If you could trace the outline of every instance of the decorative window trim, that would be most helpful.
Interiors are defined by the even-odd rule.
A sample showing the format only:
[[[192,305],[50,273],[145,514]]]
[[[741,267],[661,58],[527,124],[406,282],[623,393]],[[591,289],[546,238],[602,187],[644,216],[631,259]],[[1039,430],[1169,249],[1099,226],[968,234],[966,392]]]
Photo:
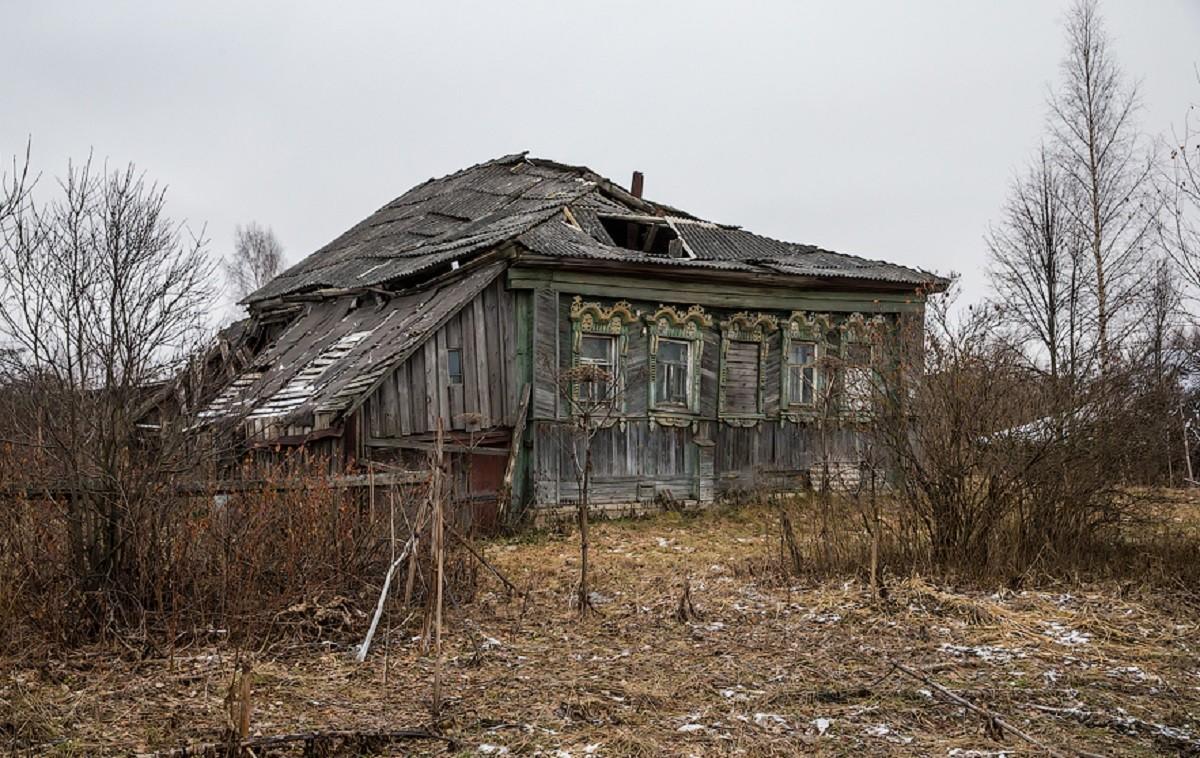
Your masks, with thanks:
[[[614,369],[617,396],[620,401],[619,413],[625,412],[625,375],[624,362],[627,355],[630,326],[638,322],[638,314],[627,301],[619,301],[608,307],[593,301],[584,302],[581,296],[575,295],[569,313],[571,324],[571,367],[579,366],[582,339],[585,334],[615,337],[617,341]],[[572,382],[569,390],[573,398],[579,399],[579,383]]]
[[[698,305],[689,306],[683,313],[672,306],[661,304],[655,312],[644,316],[649,337],[648,352],[648,411],[653,421],[666,426],[687,426],[700,414],[701,362],[703,343],[703,329],[712,327],[714,319]],[[661,337],[690,342],[688,375],[689,383],[687,409],[671,406],[661,407],[656,399],[658,342]]]
[[[779,329],[777,317],[763,313],[751,313],[743,311],[735,314],[720,323],[722,340],[721,346],[718,399],[718,417],[733,426],[752,426],[765,417],[766,362],[769,349],[769,336]],[[730,412],[725,410],[728,365],[727,361],[729,347],[732,342],[756,343],[758,347],[758,385],[755,389],[755,410],[751,412]]]
[[[885,319],[879,315],[868,317],[860,313],[852,313],[839,324],[840,340],[838,354],[842,364],[838,371],[839,391],[839,411],[841,416],[850,421],[866,422],[872,418],[874,410],[850,409],[845,407],[844,394],[845,390],[844,381],[850,347],[866,345],[870,348],[869,367],[871,374],[871,381],[878,389],[880,378],[877,363],[880,357],[880,348],[886,324]]]
[[[781,337],[781,384],[780,401],[781,417],[795,423],[810,419],[820,414],[828,370],[822,365],[830,350],[828,335],[833,328],[833,318],[828,314],[793,310],[784,325]],[[793,341],[815,344],[814,356],[815,364],[814,374],[813,403],[790,403],[791,378],[790,365],[791,345]]]

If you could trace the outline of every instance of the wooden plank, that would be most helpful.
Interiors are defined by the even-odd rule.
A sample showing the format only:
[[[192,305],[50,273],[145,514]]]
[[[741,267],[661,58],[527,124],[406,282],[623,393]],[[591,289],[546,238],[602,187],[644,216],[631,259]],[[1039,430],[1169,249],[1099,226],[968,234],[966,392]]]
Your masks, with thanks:
[[[921,312],[924,308],[924,301],[914,294],[879,291],[850,292],[817,290],[803,291],[796,285],[782,287],[745,285],[728,282],[704,282],[656,277],[512,267],[508,273],[508,286],[514,289],[534,289],[547,288],[575,294],[642,300],[652,302],[696,303],[707,306],[744,309],[749,302],[759,309],[800,310],[876,313]]]
[[[557,297],[554,292],[547,290],[540,290],[534,293],[533,322],[533,372],[536,382],[533,391],[533,412],[535,419],[556,418],[558,388],[556,384],[557,373],[556,346],[558,332],[556,303]]]
[[[486,322],[482,298],[478,296],[471,303],[473,313],[475,365],[479,404],[479,412],[482,418],[481,425],[485,428],[492,426],[493,413],[490,403],[490,391],[488,387],[489,377],[486,332]]]
[[[437,362],[437,389],[438,413],[443,420],[444,428],[449,429],[462,429],[461,419],[458,420],[458,427],[451,415],[449,398],[448,350],[446,344],[446,331],[444,327],[435,334],[435,347]]]
[[[419,440],[408,440],[400,438],[370,438],[365,442],[368,447],[391,449],[409,449],[423,451],[435,451],[436,443]],[[456,443],[447,443],[443,442],[442,449],[447,452],[477,454],[475,455],[509,456],[509,447],[501,448],[478,445],[473,447]]]
[[[503,412],[503,424],[513,426],[518,409],[521,384],[516,375],[512,358],[516,353],[516,336],[513,294],[503,287],[498,279],[496,283],[500,306],[501,349],[505,359],[503,363],[505,390],[505,402]]]
[[[402,364],[395,373],[395,379],[397,390],[397,398],[399,429],[399,434],[404,435],[413,433],[412,412],[412,402],[410,396],[410,386],[411,378],[410,369],[412,361],[410,360]]]
[[[479,407],[477,374],[474,361],[474,348],[473,309],[465,306],[461,313],[460,327],[463,338],[462,368],[463,374],[463,396],[464,412],[470,414],[479,414]]]
[[[514,481],[518,471],[518,462],[522,450],[531,390],[531,386],[527,383],[524,388],[515,423],[513,427],[508,459],[497,500],[497,517],[502,523],[507,516],[513,500]]]
[[[486,324],[485,336],[487,343],[489,405],[492,425],[502,423],[504,402],[503,367],[506,358],[502,353],[498,327],[499,311],[495,287],[488,287],[481,295],[484,305]]]
[[[425,409],[427,429],[432,429],[436,428],[439,409],[437,372],[437,353],[435,340],[429,338],[423,345],[424,373]]]
[[[425,354],[423,349],[417,349],[410,358],[410,397],[412,401],[413,432],[423,432],[433,430],[428,422],[427,403],[425,387]]]

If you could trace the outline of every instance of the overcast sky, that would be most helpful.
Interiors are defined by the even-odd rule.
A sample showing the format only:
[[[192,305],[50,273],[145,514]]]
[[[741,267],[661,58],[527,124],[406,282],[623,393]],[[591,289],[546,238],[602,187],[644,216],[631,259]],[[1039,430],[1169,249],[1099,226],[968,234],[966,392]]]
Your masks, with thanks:
[[[968,297],[980,297],[985,288],[983,234],[1003,202],[1008,182],[1044,135],[1045,97],[1062,57],[1064,1],[782,2],[480,3],[0,2],[0,153],[7,158],[31,136],[37,168],[52,174],[90,151],[115,163],[132,161],[168,188],[172,214],[206,228],[214,254],[228,254],[236,224],[254,220],[273,227],[294,263],[417,182],[516,150],[590,167],[626,186],[634,168],[646,173],[646,195],[709,219],[738,224],[762,234],[964,276]],[[1142,126],[1149,133],[1166,133],[1200,97],[1200,3],[1196,0],[1103,0],[1101,8],[1123,69],[1143,86]]]

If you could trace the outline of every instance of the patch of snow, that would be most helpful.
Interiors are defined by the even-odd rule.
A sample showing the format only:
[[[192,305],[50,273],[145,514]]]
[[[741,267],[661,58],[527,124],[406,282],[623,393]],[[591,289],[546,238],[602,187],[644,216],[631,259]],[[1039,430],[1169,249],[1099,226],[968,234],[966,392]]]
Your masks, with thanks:
[[[812,722],[819,735],[824,735],[833,722],[829,719],[822,717],[818,717]]]
[[[479,745],[478,750],[479,753],[487,755],[505,755],[509,753],[509,749],[504,746],[499,746],[486,743]]]
[[[1012,650],[997,646],[984,645],[976,646],[964,646],[945,643],[939,646],[942,651],[961,658],[970,657],[975,657],[990,663],[1009,663],[1015,658],[1022,658],[1026,655],[1020,650]]]
[[[1106,676],[1113,678],[1126,678],[1135,680],[1141,682],[1151,681],[1157,683],[1161,683],[1161,678],[1155,675],[1148,674],[1136,666],[1128,666],[1126,667],[1117,667],[1108,669]]]
[[[703,724],[695,723],[688,723],[681,726],[677,729],[677,732],[684,733],[692,733],[704,730],[706,728]]]
[[[922,688],[916,690],[917,694],[918,694],[926,699],[933,700],[933,694],[931,690]]]
[[[1060,674],[1054,669],[1050,669],[1043,672],[1043,676],[1048,684],[1056,684],[1060,677]]]
[[[1047,634],[1053,638],[1056,643],[1066,646],[1077,646],[1090,644],[1091,636],[1089,633],[1076,630],[1066,626],[1058,622],[1051,622],[1046,624]]]
[[[758,712],[753,715],[753,720],[756,725],[765,728],[773,726],[787,727],[788,723],[786,719],[780,715],[771,713]]]
[[[481,646],[485,649],[489,649],[502,647],[503,643],[498,639],[485,635],[484,640]]]

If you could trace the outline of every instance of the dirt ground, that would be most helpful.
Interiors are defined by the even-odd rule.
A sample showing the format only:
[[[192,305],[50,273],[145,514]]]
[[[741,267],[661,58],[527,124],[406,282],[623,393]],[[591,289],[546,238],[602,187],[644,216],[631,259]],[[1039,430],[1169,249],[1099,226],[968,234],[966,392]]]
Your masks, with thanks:
[[[1194,588],[1149,589],[1131,583],[965,591],[912,578],[891,578],[886,599],[875,604],[861,579],[785,580],[773,569],[779,539],[772,512],[760,507],[597,524],[593,529],[595,617],[580,621],[570,606],[579,561],[575,536],[543,534],[485,544],[486,556],[519,586],[533,588],[526,599],[509,598],[495,578],[483,575],[477,598],[447,611],[441,730],[457,744],[411,739],[384,749],[383,754],[519,755],[791,755],[799,753],[976,756],[1043,754],[946,698],[936,687],[893,668],[896,660],[971,702],[991,709],[1014,726],[1063,754],[1146,755],[1200,751],[1200,608]],[[236,664],[229,646],[190,646],[169,659],[136,660],[131,651],[86,651],[47,661],[9,660],[0,669],[0,741],[27,755],[97,755],[146,753],[216,739],[227,720],[225,700]],[[366,664],[353,662],[351,632],[252,652],[252,733],[269,735],[318,729],[389,729],[429,726],[434,662],[417,644],[421,620],[400,614],[390,632],[382,628]],[[686,576],[698,618],[681,622],[676,615]],[[365,631],[368,619],[360,611],[349,617],[354,639]]]

